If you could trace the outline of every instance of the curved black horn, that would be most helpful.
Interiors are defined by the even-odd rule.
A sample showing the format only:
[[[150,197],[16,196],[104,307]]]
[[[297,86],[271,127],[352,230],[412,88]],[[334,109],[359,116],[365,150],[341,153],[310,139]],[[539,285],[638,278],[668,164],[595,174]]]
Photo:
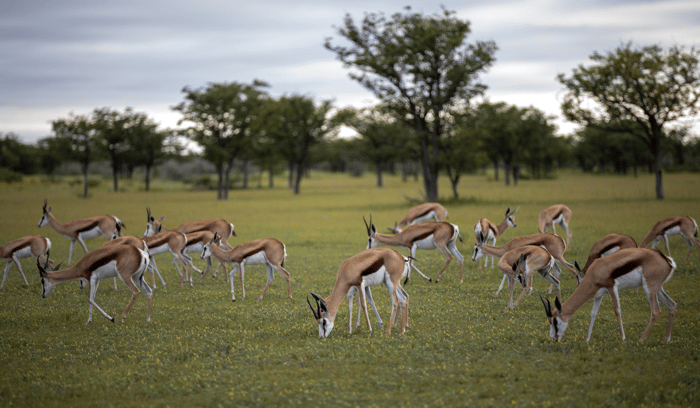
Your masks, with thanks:
[[[317,318],[317,321],[320,317],[320,313],[316,310],[313,307],[310,303],[307,295],[307,304],[309,308],[312,312],[316,320]]]
[[[47,208],[48,202],[48,200],[46,198],[44,201],[43,210],[45,213]]]
[[[364,216],[363,215],[363,220],[366,226],[366,231],[367,229],[368,236],[371,236],[370,226],[368,225],[366,220]]]
[[[551,306],[551,305],[548,299],[547,298],[545,303],[545,299],[540,295],[540,298],[545,310],[547,317],[550,318],[552,317]]]
[[[210,244],[213,244],[217,239],[218,234],[216,231],[210,242]]]

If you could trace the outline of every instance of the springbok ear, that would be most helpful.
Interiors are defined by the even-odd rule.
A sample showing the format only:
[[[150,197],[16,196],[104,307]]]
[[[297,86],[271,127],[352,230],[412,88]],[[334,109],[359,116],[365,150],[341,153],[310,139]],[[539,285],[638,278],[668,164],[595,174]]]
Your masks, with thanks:
[[[512,207],[508,207],[508,208],[505,214],[506,217],[509,215],[511,208]]]
[[[518,265],[517,261],[515,264],[514,262],[512,266],[512,270],[514,273],[517,269]]]
[[[581,269],[577,261],[575,259],[574,264],[575,268],[578,274],[581,275],[582,275]]]
[[[55,266],[53,270],[56,271],[58,271],[62,265],[64,261],[60,262],[57,266]]]
[[[517,207],[511,214],[512,215],[516,213],[519,209],[521,207]]]
[[[163,219],[164,220],[166,216],[165,215],[161,217],[157,220],[159,221],[157,222],[162,223]]]
[[[562,309],[561,311],[562,306],[560,302],[558,295],[556,298],[555,296],[555,306],[559,313],[560,316],[562,313]]]
[[[52,206],[49,206],[47,212],[50,213],[52,212]]]

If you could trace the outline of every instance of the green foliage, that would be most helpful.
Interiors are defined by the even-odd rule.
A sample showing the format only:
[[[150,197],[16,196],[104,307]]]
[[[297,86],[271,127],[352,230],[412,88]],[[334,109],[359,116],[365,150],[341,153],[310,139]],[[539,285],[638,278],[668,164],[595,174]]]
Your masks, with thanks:
[[[334,45],[331,38],[326,39],[325,47],[334,53],[345,66],[355,68],[348,75],[369,90],[396,116],[412,127],[419,142],[425,191],[429,200],[437,200],[439,196],[437,180],[439,169],[438,152],[446,125],[445,116],[462,104],[483,93],[487,87],[477,79],[495,60],[494,55],[497,48],[493,41],[477,41],[472,44],[467,43],[466,39],[471,30],[469,21],[460,20],[455,16],[456,12],[443,9],[441,14],[428,15],[412,12],[410,7],[406,7],[403,13],[395,13],[389,19],[382,13],[366,13],[360,25],[356,24],[350,14],[346,14],[342,27],[336,30],[350,45]]]
[[[574,69],[571,78],[559,73],[558,79],[568,89],[561,107],[564,114],[571,121],[620,133],[628,133],[640,138],[647,146],[652,155],[656,174],[656,199],[664,199],[662,180],[663,150],[662,144],[667,135],[665,127],[682,119],[695,116],[700,112],[700,51],[693,48],[687,51],[683,47],[675,46],[665,50],[657,45],[635,48],[630,41],[605,55],[595,52],[591,55],[592,65],[587,67],[582,65]]]
[[[503,275],[496,269],[478,270],[470,258],[474,240],[471,228],[479,218],[497,219],[508,206],[519,206],[516,229],[507,229],[499,243],[537,231],[537,213],[552,203],[565,202],[574,212],[570,225],[574,234],[565,259],[584,261],[593,242],[610,232],[623,232],[641,240],[659,217],[684,214],[700,219],[697,175],[668,174],[668,197],[663,203],[655,200],[649,177],[597,176],[563,173],[556,180],[522,181],[517,190],[474,176],[465,177],[470,196],[446,202],[450,221],[458,225],[465,243],[457,243],[465,259],[465,282],[460,284],[456,259],[436,285],[414,277],[405,288],[410,297],[409,327],[406,333],[383,334],[369,311],[375,332],[369,337],[364,321],[360,330],[347,334],[347,305],[341,305],[334,330],[326,340],[317,339],[317,326],[305,304],[307,292],[330,294],[340,262],[366,248],[366,235],[361,216],[370,214],[380,230],[404,216],[411,205],[402,197],[419,189],[422,183],[388,176],[382,190],[374,188],[374,176],[352,178],[344,175],[312,172],[303,195],[294,195],[286,188],[235,190],[231,202],[216,201],[209,192],[170,190],[113,194],[107,186],[93,189],[93,198],[79,201],[61,185],[29,184],[1,187],[0,243],[37,232],[52,239],[51,259],[67,259],[69,241],[47,227],[37,231],[43,200],[48,198],[60,222],[104,213],[117,215],[129,228],[124,232],[138,237],[144,232],[146,205],[170,228],[195,219],[222,217],[234,222],[237,235],[228,241],[234,245],[270,235],[286,243],[294,299],[287,299],[284,282],[278,274],[262,302],[254,302],[266,281],[264,266],[246,267],[246,299],[241,299],[239,278],[234,277],[238,301],[230,302],[230,289],[221,272],[192,287],[178,288],[179,279],[168,254],[155,257],[168,286],[154,289],[152,322],[145,324],[145,298],[140,294],[123,325],[109,322],[97,313],[87,327],[87,294],[75,281],[57,286],[48,298],[42,299],[34,260],[21,261],[31,286],[25,287],[14,265],[0,294],[0,362],[3,372],[0,394],[1,406],[466,406],[694,406],[700,398],[700,302],[697,295],[700,263],[695,248],[688,263],[682,263],[687,249],[679,237],[671,237],[671,252],[680,267],[663,287],[678,304],[671,344],[662,343],[667,319],[665,308],[644,344],[636,342],[649,320],[649,308],[643,292],[621,291],[621,308],[628,340],[620,345],[616,320],[609,299],[603,300],[590,343],[584,343],[591,301],[571,319],[562,343],[552,343],[548,337],[549,328],[537,295],[547,295],[548,283],[535,275],[533,292],[512,311],[506,311],[507,297],[493,295]],[[115,293],[110,280],[101,284],[95,300],[103,309],[118,320],[131,295],[122,282]],[[433,278],[445,260],[438,251],[419,251],[416,265]],[[372,292],[382,318],[387,322],[391,306],[385,289],[377,286]],[[569,298],[576,285],[566,270],[561,277],[563,297]],[[87,241],[88,249],[96,249],[105,239]],[[198,268],[204,263],[193,253]]]

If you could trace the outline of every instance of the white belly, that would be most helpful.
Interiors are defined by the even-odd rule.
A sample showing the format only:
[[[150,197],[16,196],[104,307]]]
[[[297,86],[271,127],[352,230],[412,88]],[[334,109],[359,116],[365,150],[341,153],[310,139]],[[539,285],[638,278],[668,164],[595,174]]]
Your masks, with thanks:
[[[87,231],[82,232],[78,235],[83,239],[93,239],[98,237],[102,235],[102,233],[98,226],[92,229]]]
[[[15,252],[14,254],[17,259],[22,259],[30,257],[34,257],[33,256],[30,245],[26,247],[21,249]]]
[[[430,220],[434,220],[438,218],[433,210],[425,215],[420,217],[415,218],[410,224],[411,225]]]
[[[437,247],[434,240],[432,235],[420,241],[415,241],[414,246],[418,249],[427,250],[431,250],[437,248]]]
[[[365,286],[376,286],[384,283],[387,275],[386,267],[382,266],[375,272],[369,275],[364,276],[363,279]]]
[[[268,264],[267,259],[264,251],[261,251],[244,259],[242,263],[244,266],[247,265],[259,265]]]
[[[171,252],[169,245],[167,243],[156,247],[149,247],[148,250],[149,255],[154,256],[154,255],[158,255],[167,252]]]
[[[665,235],[668,237],[669,236],[678,235],[681,233],[680,228],[680,226],[676,226],[665,231]]]
[[[116,266],[117,264],[115,260],[114,260],[98,268],[93,271],[91,279],[94,282],[96,279],[98,281],[106,278],[117,277],[118,273]]]
[[[636,288],[642,286],[643,282],[643,276],[642,267],[639,267],[626,274],[615,279],[615,284],[618,290],[625,289],[629,289]]]
[[[606,251],[599,256],[604,257],[612,254],[620,250],[620,247],[614,247],[607,251]]]

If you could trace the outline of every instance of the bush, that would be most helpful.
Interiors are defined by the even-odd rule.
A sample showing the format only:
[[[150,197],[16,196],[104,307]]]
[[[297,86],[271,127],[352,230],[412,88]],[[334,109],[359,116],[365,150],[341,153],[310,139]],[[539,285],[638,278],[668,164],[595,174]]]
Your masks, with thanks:
[[[0,167],[0,182],[9,183],[20,182],[24,179],[22,175],[7,168],[2,167],[1,169]]]

